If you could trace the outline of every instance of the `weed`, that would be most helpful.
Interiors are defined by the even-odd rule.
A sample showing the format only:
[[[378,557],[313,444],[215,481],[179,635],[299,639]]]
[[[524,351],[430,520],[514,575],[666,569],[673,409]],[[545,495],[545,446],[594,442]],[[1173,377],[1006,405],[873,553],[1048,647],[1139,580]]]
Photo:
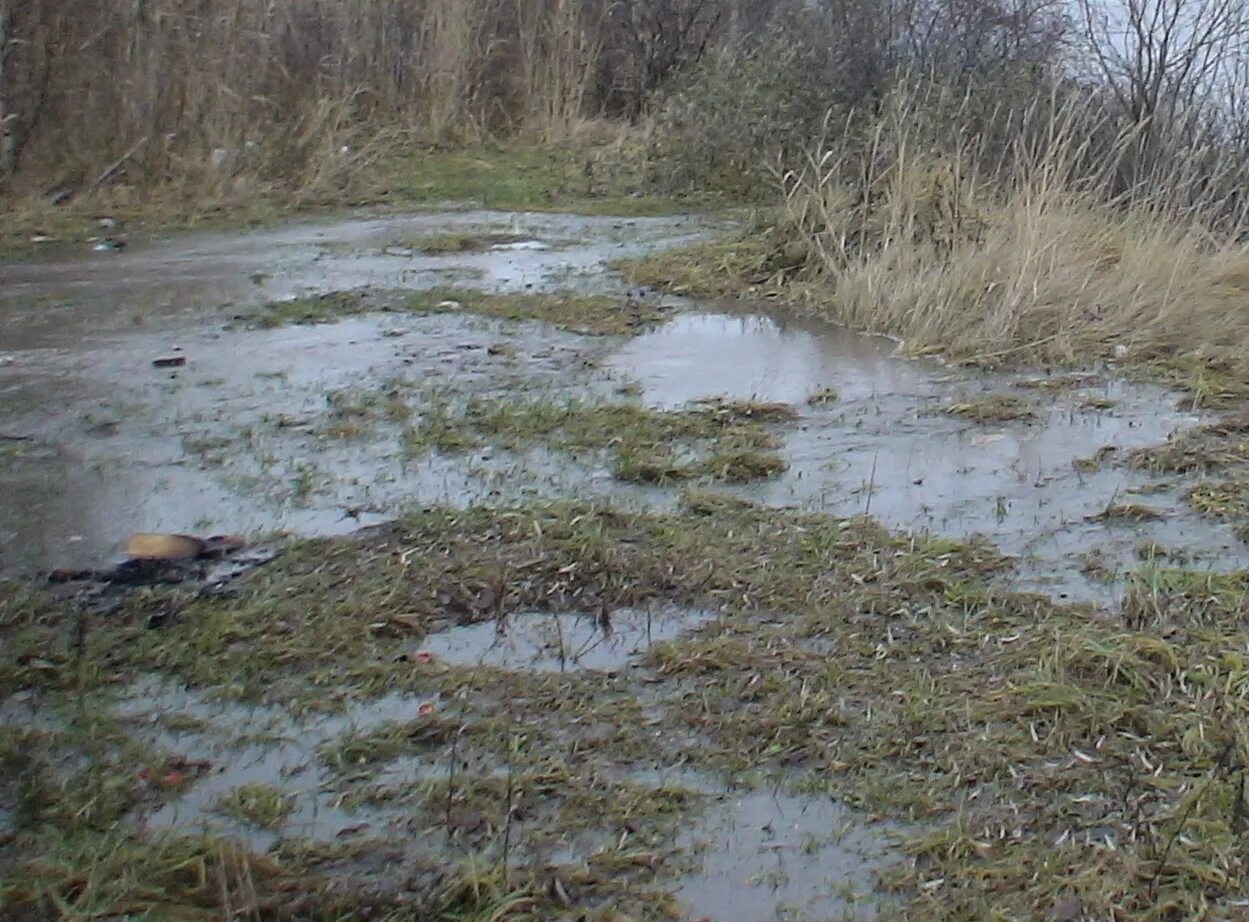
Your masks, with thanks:
[[[1006,394],[998,394],[975,401],[957,403],[945,409],[947,414],[963,417],[982,424],[1032,419],[1035,415],[1029,403],[1016,395]]]
[[[409,450],[459,451],[484,443],[512,451],[539,444],[567,452],[605,452],[615,457],[611,464],[616,478],[639,482],[662,483],[701,478],[739,482],[769,476],[784,470],[785,462],[776,453],[777,441],[771,430],[777,423],[793,419],[796,413],[785,404],[713,401],[687,410],[665,411],[645,408],[635,404],[592,404],[573,399],[564,403],[545,401],[486,400],[474,399],[459,413],[444,405],[433,406],[407,434]]]
[[[239,786],[220,796],[215,805],[216,811],[262,828],[276,828],[282,826],[294,808],[293,797],[278,787],[266,784],[255,783]]]

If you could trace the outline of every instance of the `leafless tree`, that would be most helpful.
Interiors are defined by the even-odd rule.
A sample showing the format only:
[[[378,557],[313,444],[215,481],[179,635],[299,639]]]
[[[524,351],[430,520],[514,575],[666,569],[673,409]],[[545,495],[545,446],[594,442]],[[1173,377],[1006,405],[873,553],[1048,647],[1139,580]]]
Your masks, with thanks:
[[[652,91],[679,68],[695,63],[703,56],[717,28],[724,19],[726,5],[718,0],[614,0],[609,7],[610,36],[607,45],[616,52],[608,58],[613,66],[628,63],[616,77],[630,85],[616,88],[624,91],[635,114]]]
[[[1083,57],[1098,71],[1124,112],[1135,122],[1158,121],[1167,122],[1214,97],[1222,76],[1240,55],[1249,32],[1249,7],[1244,0],[1078,0]]]
[[[895,0],[893,17],[897,38],[909,65],[927,71],[940,71],[952,76],[984,75],[1008,63],[1049,62],[1067,30],[1066,3],[1062,0]]]
[[[11,38],[10,33],[11,14],[8,0],[0,0],[0,176],[9,176],[14,172],[16,165],[16,122],[18,117],[12,108],[10,88],[6,75]]]

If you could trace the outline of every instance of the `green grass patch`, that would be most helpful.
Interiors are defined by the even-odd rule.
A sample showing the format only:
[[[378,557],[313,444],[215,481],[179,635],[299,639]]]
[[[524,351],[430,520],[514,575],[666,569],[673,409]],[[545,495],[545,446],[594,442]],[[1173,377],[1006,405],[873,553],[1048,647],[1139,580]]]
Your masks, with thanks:
[[[464,148],[431,148],[396,152],[382,160],[370,178],[366,196],[387,201],[425,204],[443,202],[473,203],[489,209],[568,212],[638,216],[669,214],[709,204],[709,199],[654,194],[629,171],[608,169],[604,159],[605,149],[591,146],[570,147],[488,143]]]
[[[271,329],[293,324],[310,325],[335,322],[346,317],[358,315],[372,310],[381,309],[379,305],[369,299],[363,290],[338,291],[312,296],[270,302],[254,315],[251,323],[259,329]]]
[[[471,399],[461,411],[442,404],[431,406],[407,433],[408,450],[418,453],[434,450],[445,452],[465,451],[484,444],[509,450],[522,450],[539,444],[571,454],[607,453],[617,479],[636,482],[667,483],[698,479],[743,482],[777,474],[788,467],[777,451],[779,443],[773,427],[796,416],[788,405],[744,402],[713,403],[684,410],[661,411],[630,403],[592,403],[576,399],[563,402]]]
[[[276,786],[262,783],[240,785],[220,796],[215,803],[216,811],[246,823],[268,829],[274,829],[283,825],[295,806],[293,796]]]
[[[540,321],[581,335],[635,335],[659,324],[672,316],[673,310],[650,300],[645,301],[606,295],[584,295],[567,292],[547,294],[495,294],[454,288],[437,288],[419,292],[401,292],[364,289],[332,292],[321,295],[271,302],[243,318],[254,327],[268,329],[294,324],[332,323],[344,318],[369,313],[400,313],[425,314],[461,312],[513,321]]]

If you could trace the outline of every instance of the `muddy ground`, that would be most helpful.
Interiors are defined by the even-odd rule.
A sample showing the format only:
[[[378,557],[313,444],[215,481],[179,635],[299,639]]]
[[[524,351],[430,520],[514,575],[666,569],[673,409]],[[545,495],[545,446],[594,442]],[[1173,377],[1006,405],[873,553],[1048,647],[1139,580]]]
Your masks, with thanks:
[[[1185,395],[1107,367],[986,373],[903,356],[895,342],[840,330],[773,303],[688,301],[629,287],[607,264],[703,239],[724,228],[712,220],[451,212],[308,223],[242,234],[201,234],[114,251],[62,250],[0,268],[0,630],[4,639],[0,676],[0,900],[20,919],[151,913],[156,917],[627,918],[1239,918],[1243,908],[1245,578],[1249,425],[1232,411],[1196,412]],[[48,570],[109,568],[131,532],[239,533],[263,551],[236,565],[125,585],[87,580],[47,586]]]

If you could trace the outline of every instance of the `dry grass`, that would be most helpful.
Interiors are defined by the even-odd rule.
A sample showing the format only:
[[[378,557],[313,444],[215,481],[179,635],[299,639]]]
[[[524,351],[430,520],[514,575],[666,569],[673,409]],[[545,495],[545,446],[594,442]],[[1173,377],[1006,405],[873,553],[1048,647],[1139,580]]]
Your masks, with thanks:
[[[999,394],[972,401],[959,402],[944,409],[947,414],[968,419],[981,424],[990,424],[1033,419],[1035,414],[1030,403],[1017,395],[1007,394]]]
[[[950,131],[965,118],[957,111],[944,113],[932,90],[904,89],[895,94],[866,138],[834,131],[804,169],[786,177],[786,209],[794,232],[810,245],[809,267],[820,275],[813,294],[824,311],[853,327],[902,335],[914,350],[937,346],[963,359],[985,363],[1073,361],[1101,357],[1149,363],[1181,354],[1231,362],[1238,376],[1249,374],[1249,319],[1237,308],[1249,292],[1249,248],[1235,239],[1244,214],[1221,195],[1227,187],[1220,163],[1174,159],[1127,193],[1116,192],[1116,165],[1130,154],[1137,135],[1122,131],[1106,150],[1093,148],[1089,139],[1107,132],[1092,106],[1078,98],[1061,104],[1043,100],[1015,118],[1014,135],[1004,151],[992,150],[987,136]]]
[[[369,0],[348,10],[304,0],[276,6],[254,0],[216,0],[207,13],[170,0],[138,4],[111,0],[89,11],[67,3],[56,9],[15,11],[9,69],[18,93],[9,100],[22,153],[20,180],[88,186],[124,176],[145,185],[161,174],[198,178],[205,186],[217,186],[239,175],[279,177],[303,188],[332,182],[344,159],[334,156],[345,147],[359,149],[396,130],[417,130],[425,139],[475,138],[500,125],[544,138],[568,138],[588,113],[586,96],[598,74],[603,40],[601,10],[594,4],[483,0],[437,0],[401,5]]]
[[[1221,405],[1244,396],[1249,373],[1249,315],[1239,308],[1249,296],[1249,247],[1244,240],[1243,165],[1230,153],[1188,150],[1177,139],[1150,164],[1138,164],[1140,133],[1112,125],[1095,99],[1040,97],[1028,110],[985,114],[969,111],[973,101],[944,98],[939,87],[903,82],[872,121],[833,126],[802,167],[784,174],[782,213],[741,238],[671,253],[627,267],[636,280],[692,295],[776,291],[854,329],[900,336],[913,353],[940,351],[962,361],[984,365],[1068,364],[1103,359],[1140,367],[1190,390],[1199,406]]]

